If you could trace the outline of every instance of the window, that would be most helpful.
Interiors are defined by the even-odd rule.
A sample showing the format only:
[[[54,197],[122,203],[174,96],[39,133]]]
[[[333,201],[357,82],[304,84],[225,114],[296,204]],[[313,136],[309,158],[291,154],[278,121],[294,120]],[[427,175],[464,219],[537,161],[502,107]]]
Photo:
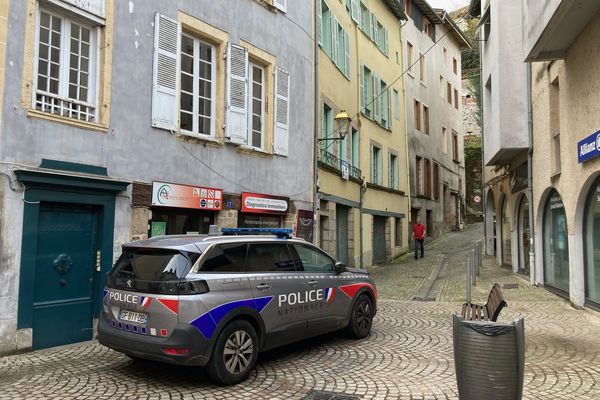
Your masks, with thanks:
[[[250,65],[250,79],[249,104],[250,108],[249,117],[249,124],[250,128],[248,132],[249,137],[247,143],[252,147],[262,149],[264,142],[263,138],[264,134],[264,120],[265,86],[264,82],[265,72],[263,67],[251,62]]]
[[[402,246],[402,219],[396,217],[395,220],[395,240],[394,242],[395,246]]]
[[[419,53],[419,77],[421,82],[424,83],[426,82],[426,73],[425,58],[423,54],[421,53]]]
[[[442,145],[443,153],[446,154],[448,153],[448,144],[447,131],[446,127],[443,127],[442,125]]]
[[[369,33],[370,26],[371,20],[371,15],[365,5],[361,2],[360,5],[361,10],[360,15],[360,23],[359,27],[364,33],[368,35]]]
[[[456,89],[454,89],[454,106],[458,111],[459,105],[458,94],[458,90]]]
[[[215,81],[216,77],[215,66],[215,50],[213,46],[187,34],[181,34],[181,48],[180,61],[181,65],[180,80],[180,130],[187,134],[196,135],[214,136],[215,102]]]
[[[543,250],[544,278],[545,284],[569,292],[569,251],[567,222],[565,210],[560,194],[553,189],[546,203],[543,216]]]
[[[97,30],[93,27],[59,14],[42,9],[39,13],[39,20],[37,28],[37,75],[34,80],[35,85],[34,108],[40,111],[86,122],[97,122],[97,64],[96,55],[98,51],[97,36]]]
[[[359,168],[360,161],[359,158],[359,135],[357,130],[353,128],[352,129],[351,138],[352,144],[351,142],[352,160],[352,166]]]
[[[419,131],[421,130],[421,118],[420,114],[421,110],[421,105],[419,101],[418,100],[414,100],[414,128]]]
[[[446,98],[445,97],[445,90],[444,79],[442,75],[440,75],[439,80],[439,93],[442,99]]]
[[[431,198],[431,161],[428,159],[424,159],[424,196],[428,198]]]
[[[324,138],[328,138],[333,137],[333,112],[331,108],[327,104],[323,104],[322,124],[322,128],[321,137]]]
[[[364,115],[370,118],[373,116],[374,100],[373,102],[374,94],[374,78],[372,73],[370,69],[366,66],[362,66],[361,71],[361,110]]]
[[[248,253],[246,265],[246,269],[248,273],[257,272],[285,272],[296,271],[297,260],[293,258],[286,244],[282,243],[250,243],[248,247]]]
[[[408,70],[409,74],[412,74],[412,67],[414,63],[413,54],[413,45],[409,42],[407,42],[407,58]]]
[[[404,0],[404,8],[405,12],[408,17],[411,17],[412,11],[412,0]]]
[[[377,20],[374,29],[376,30],[375,37],[375,42],[378,48],[383,54],[388,55],[388,33],[386,28],[382,25],[380,21]]]
[[[400,104],[399,93],[398,91],[394,89],[393,92],[393,106],[394,118],[396,119],[400,119]]]
[[[440,185],[439,168],[439,164],[434,162],[433,165],[433,198],[437,200],[438,198],[439,200],[440,192]]]
[[[448,53],[447,48],[443,47],[443,62],[445,66],[448,64]]]
[[[423,32],[432,39],[433,39],[433,26],[431,22],[428,19],[424,18],[423,23]]]
[[[381,171],[382,171],[381,149],[376,146],[372,146],[371,163],[371,182],[374,184],[381,185],[382,181]]]
[[[318,272],[323,273],[334,272],[334,261],[327,255],[316,248],[308,245],[294,244],[293,248],[297,253],[302,265],[304,272]]]
[[[453,72],[456,76],[458,71],[458,66],[457,59],[455,58],[453,58]]]
[[[393,189],[398,189],[398,165],[397,156],[393,154],[390,154],[389,161],[389,187]]]
[[[455,162],[459,162],[459,149],[458,136],[457,132],[453,131],[452,132],[452,139],[453,157],[453,161]]]
[[[416,195],[421,196],[423,195],[423,187],[424,183],[423,176],[423,162],[421,157],[417,156],[416,158],[415,169],[416,176],[415,183],[415,189]]]
[[[452,104],[452,87],[450,82],[447,82],[447,102],[450,104]]]
[[[390,107],[389,102],[390,94],[387,89],[387,84],[385,81],[378,79],[379,85],[377,97],[378,114],[380,118],[380,125],[386,128],[390,129]]]
[[[246,253],[247,245],[237,243],[235,244],[223,244],[214,246],[206,256],[204,261],[199,271],[206,272],[245,272]]]
[[[429,109],[427,106],[423,105],[423,118],[424,128],[423,132],[426,134],[429,134]]]
[[[325,53],[331,58],[332,50],[332,28],[331,20],[332,16],[330,11],[327,5],[324,1],[321,1],[322,37],[322,47]]]

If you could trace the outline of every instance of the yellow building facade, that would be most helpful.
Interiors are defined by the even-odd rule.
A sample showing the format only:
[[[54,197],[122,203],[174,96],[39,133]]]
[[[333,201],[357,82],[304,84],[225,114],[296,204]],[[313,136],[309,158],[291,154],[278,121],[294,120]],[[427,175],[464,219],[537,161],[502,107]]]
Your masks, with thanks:
[[[383,0],[316,0],[318,43],[318,116],[319,120],[318,155],[318,189],[317,244],[348,266],[367,266],[387,262],[408,250],[409,229],[407,217],[409,209],[409,191],[406,126],[404,88],[401,76],[403,70],[400,22],[406,18],[399,2]],[[346,111],[351,120],[347,129],[341,129],[336,117],[340,111]]]

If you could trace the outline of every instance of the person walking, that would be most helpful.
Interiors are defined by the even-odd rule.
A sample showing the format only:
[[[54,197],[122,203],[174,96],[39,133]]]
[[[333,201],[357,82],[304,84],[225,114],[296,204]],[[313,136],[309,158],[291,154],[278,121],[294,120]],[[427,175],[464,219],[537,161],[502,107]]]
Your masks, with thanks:
[[[418,259],[418,251],[420,246],[421,254],[421,258],[425,257],[424,256],[424,240],[426,236],[426,227],[421,222],[420,216],[419,218],[418,216],[416,222],[417,223],[413,224],[412,233],[412,239],[414,242],[415,255],[415,259]]]

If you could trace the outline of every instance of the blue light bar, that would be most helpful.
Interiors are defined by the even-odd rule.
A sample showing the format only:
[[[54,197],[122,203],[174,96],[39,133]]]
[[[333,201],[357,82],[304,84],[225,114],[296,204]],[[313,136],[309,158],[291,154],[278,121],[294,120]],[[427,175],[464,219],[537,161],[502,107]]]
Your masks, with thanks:
[[[292,233],[292,228],[222,228],[221,230],[224,235],[239,235],[262,234],[272,234],[278,237],[290,237]]]

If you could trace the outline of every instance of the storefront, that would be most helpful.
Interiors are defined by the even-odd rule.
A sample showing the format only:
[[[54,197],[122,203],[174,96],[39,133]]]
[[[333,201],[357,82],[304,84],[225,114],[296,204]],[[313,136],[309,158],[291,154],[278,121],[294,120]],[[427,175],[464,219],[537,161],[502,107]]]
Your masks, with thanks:
[[[586,274],[586,300],[591,303],[596,308],[600,308],[600,178],[593,183],[588,196],[585,210],[584,231],[585,260]]]
[[[238,227],[243,228],[277,228],[282,227],[282,218],[288,214],[289,206],[289,198],[248,192],[242,192],[241,209],[238,218]]]
[[[511,243],[512,245],[511,231],[512,231],[508,205],[509,201],[509,198],[505,196],[502,200],[501,211],[501,228],[502,258],[502,265],[507,266],[512,266],[512,252]]]
[[[151,215],[149,223],[148,237],[163,235],[182,234],[206,234],[209,230],[209,226],[215,223],[215,214],[223,208],[223,189],[184,185],[161,182],[153,182],[152,187]]]
[[[554,190],[550,194],[544,209],[543,224],[544,277],[545,284],[564,292],[568,294],[569,288],[569,252],[567,234],[567,223],[565,210],[560,194]]]

